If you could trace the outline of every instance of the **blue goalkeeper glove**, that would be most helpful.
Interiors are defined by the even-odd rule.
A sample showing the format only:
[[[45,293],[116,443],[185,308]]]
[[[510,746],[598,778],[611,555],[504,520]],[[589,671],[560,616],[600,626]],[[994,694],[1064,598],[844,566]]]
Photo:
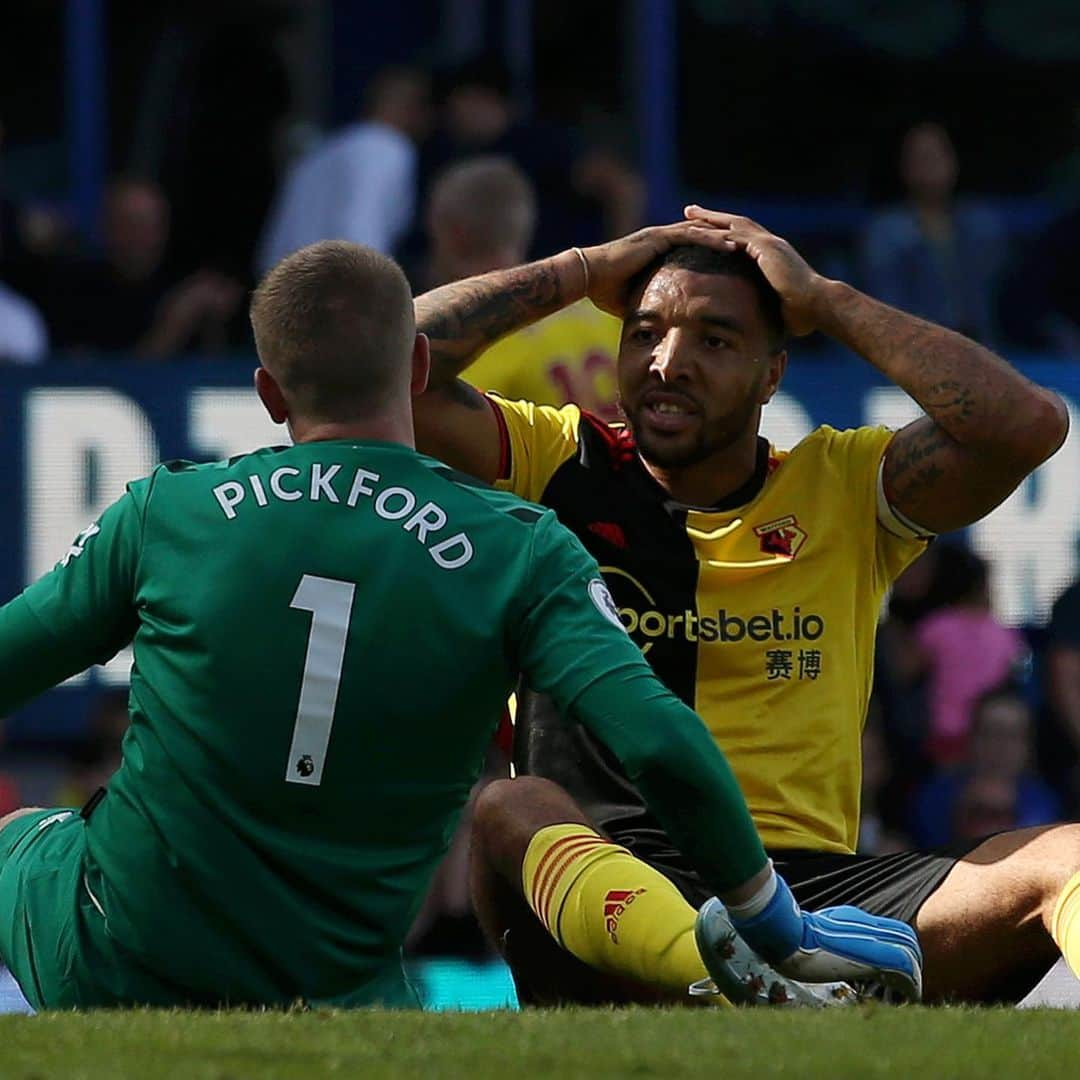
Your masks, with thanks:
[[[905,1000],[918,1001],[922,992],[922,955],[914,929],[900,921],[870,914],[854,906],[829,907],[813,913],[802,912],[784,879],[774,874],[775,888],[766,904],[750,902],[760,909],[751,915],[742,914],[752,904],[728,906],[732,924],[744,941],[785,977],[806,982],[844,982],[882,985]]]

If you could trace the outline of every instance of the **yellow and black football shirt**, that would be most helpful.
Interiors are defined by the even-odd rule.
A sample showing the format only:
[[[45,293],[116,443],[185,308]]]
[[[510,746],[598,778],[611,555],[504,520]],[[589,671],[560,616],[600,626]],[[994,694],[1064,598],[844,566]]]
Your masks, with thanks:
[[[888,531],[879,523],[877,474],[892,433],[885,428],[817,429],[790,451],[777,451],[761,438],[754,478],[720,505],[701,510],[678,504],[647,474],[626,427],[608,424],[571,405],[559,409],[492,397],[503,438],[503,474],[497,486],[554,509],[597,559],[627,628],[664,682],[702,717],[733,767],[767,848],[852,852],[857,838],[861,774],[861,734],[871,690],[876,623],[885,593],[898,574],[924,550],[925,542]],[[645,857],[678,859],[617,765],[586,733],[563,723],[547,702],[526,691],[519,701],[514,753],[517,772],[544,775],[565,786],[600,826]]]

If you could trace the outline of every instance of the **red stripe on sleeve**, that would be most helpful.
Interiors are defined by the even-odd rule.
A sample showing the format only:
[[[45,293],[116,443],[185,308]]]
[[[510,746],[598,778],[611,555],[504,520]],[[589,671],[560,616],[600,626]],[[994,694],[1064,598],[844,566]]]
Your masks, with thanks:
[[[501,409],[490,396],[484,395],[486,400],[493,411],[498,425],[500,442],[500,454],[498,474],[498,480],[510,480],[511,456],[511,444],[506,421]]]

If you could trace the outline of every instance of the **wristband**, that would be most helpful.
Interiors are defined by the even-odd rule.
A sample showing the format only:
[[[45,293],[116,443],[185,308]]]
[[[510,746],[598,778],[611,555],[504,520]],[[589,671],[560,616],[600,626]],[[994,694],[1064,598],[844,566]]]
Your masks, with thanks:
[[[588,263],[585,255],[583,251],[580,247],[575,246],[570,249],[576,253],[581,263],[584,279],[584,287],[583,291],[587,296],[590,284],[590,273]]]

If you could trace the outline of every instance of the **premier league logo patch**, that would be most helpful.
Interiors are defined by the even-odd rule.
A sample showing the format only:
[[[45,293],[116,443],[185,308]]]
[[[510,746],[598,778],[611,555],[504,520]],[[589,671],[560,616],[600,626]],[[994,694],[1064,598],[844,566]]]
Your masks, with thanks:
[[[754,527],[754,533],[760,538],[760,548],[763,553],[790,559],[795,557],[807,538],[807,533],[799,526],[795,515],[786,516]]]
[[[602,615],[625,632],[626,628],[619,614],[619,610],[612,597],[605,583],[602,579],[597,578],[590,581],[588,585],[588,593],[593,603]]]

